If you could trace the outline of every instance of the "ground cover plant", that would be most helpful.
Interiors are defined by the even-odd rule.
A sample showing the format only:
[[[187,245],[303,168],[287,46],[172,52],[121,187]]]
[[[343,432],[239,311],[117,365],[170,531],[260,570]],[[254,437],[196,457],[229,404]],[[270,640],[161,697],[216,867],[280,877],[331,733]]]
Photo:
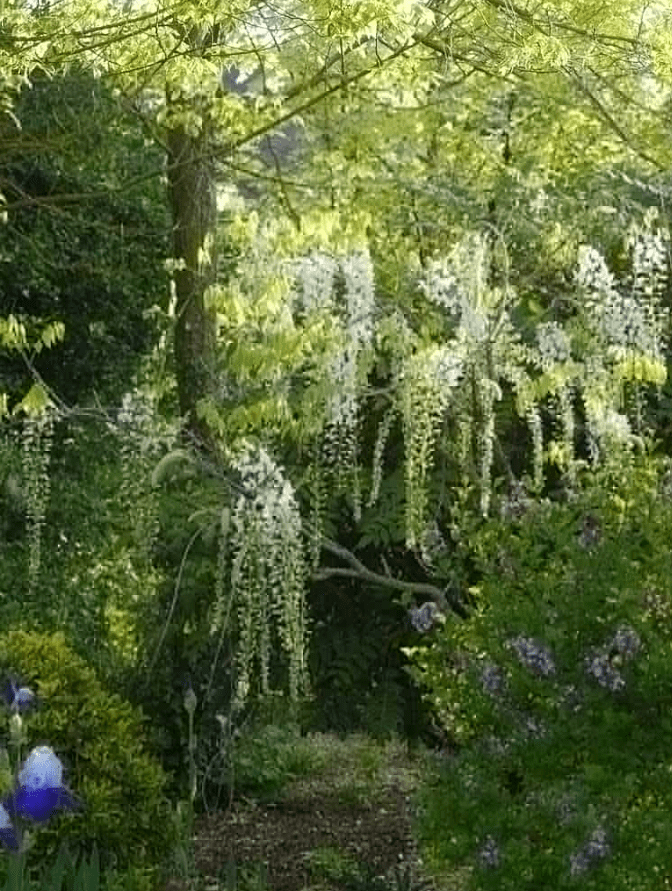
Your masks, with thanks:
[[[467,622],[437,619],[425,645],[409,650],[416,679],[424,685],[436,717],[453,744],[439,782],[425,791],[420,833],[427,856],[435,867],[462,868],[469,879],[464,886],[475,891],[582,888],[629,891],[670,887],[669,853],[672,835],[669,738],[672,705],[670,539],[672,528],[669,475],[649,457],[632,458],[598,473],[585,490],[560,503],[529,501],[524,509],[484,524],[467,544],[481,575],[472,592],[477,604]]]

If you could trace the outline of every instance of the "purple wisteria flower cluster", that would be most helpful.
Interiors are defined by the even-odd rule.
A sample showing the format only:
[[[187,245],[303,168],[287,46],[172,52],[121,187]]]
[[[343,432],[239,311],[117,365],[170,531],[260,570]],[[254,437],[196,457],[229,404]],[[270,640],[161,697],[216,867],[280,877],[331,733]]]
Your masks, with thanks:
[[[620,689],[625,683],[612,663],[614,659],[622,662],[632,658],[640,652],[642,644],[639,636],[633,628],[622,624],[599,651],[586,658],[586,668],[601,684],[609,689]],[[521,634],[507,640],[507,647],[514,652],[520,663],[536,677],[547,678],[556,675],[556,663],[550,648],[537,639]],[[611,851],[606,831],[599,826],[590,836],[586,842],[570,859],[570,870],[572,877],[578,876],[606,858]],[[506,679],[503,668],[487,660],[482,663],[479,680],[481,687],[485,692],[498,699],[506,693]],[[493,837],[487,835],[476,852],[476,860],[481,868],[491,870],[501,867],[501,849]],[[573,797],[564,796],[558,801],[556,815],[560,825],[566,825],[577,816],[577,803]],[[527,738],[539,739],[546,735],[546,728],[533,717],[520,714],[521,728]],[[564,689],[561,701],[576,711],[580,706],[580,697],[575,687],[571,686]],[[493,756],[504,756],[508,750],[508,744],[500,740],[491,740],[488,749]]]
[[[637,655],[641,647],[641,641],[636,631],[629,626],[621,626],[616,632],[608,645],[610,649],[614,650],[626,659],[631,658]]]
[[[21,819],[40,824],[47,822],[57,809],[76,809],[82,805],[63,784],[63,765],[51,747],[42,745],[34,747],[18,772],[14,790],[2,799],[0,806],[0,841],[10,850],[20,852],[22,848],[22,836],[16,820]],[[14,679],[9,679],[0,695],[10,714],[10,743],[13,737],[16,748],[20,746],[22,734],[22,714],[36,706],[37,700],[31,689],[21,685]]]
[[[593,866],[608,857],[611,851],[606,832],[603,827],[598,827],[591,835],[588,841],[577,853],[570,856],[570,872],[571,876],[576,876],[584,873]]]
[[[626,684],[625,680],[618,669],[618,664],[633,658],[640,651],[641,641],[636,631],[629,626],[621,626],[607,643],[597,651],[586,657],[585,662],[586,672],[594,678],[600,686],[612,692],[616,692],[625,688]]]
[[[496,869],[500,864],[500,854],[499,847],[492,836],[487,836],[479,849],[477,858],[479,863],[483,868],[490,869]]]
[[[491,662],[486,662],[481,670],[480,679],[481,685],[484,691],[492,695],[496,695],[502,693],[505,687],[505,679],[501,670],[498,666]]]
[[[643,644],[638,632],[629,624],[620,624],[602,645],[585,656],[584,663],[587,674],[608,690],[617,691],[625,688],[625,681],[619,670],[621,666],[642,652]],[[477,670],[476,677],[482,690],[495,700],[497,705],[505,708],[505,715],[512,718],[518,730],[518,741],[540,739],[548,736],[548,728],[533,715],[518,710],[506,704],[508,686],[506,669],[482,656],[475,664],[467,658],[461,667],[465,671],[469,664]],[[542,640],[521,633],[506,640],[506,648],[513,653],[522,666],[539,679],[558,678],[558,670],[553,652]],[[599,825],[579,849],[571,855],[569,865],[571,876],[576,877],[597,866],[612,853],[606,829]],[[566,826],[576,819],[581,810],[576,792],[566,792],[557,797],[559,790],[555,790],[549,799],[559,826]],[[492,835],[485,835],[475,852],[475,860],[481,869],[494,870],[502,867],[502,848]],[[581,692],[575,685],[562,686],[557,692],[556,704],[574,712],[581,711],[583,699]],[[511,748],[511,740],[494,737],[487,737],[481,740],[484,753],[495,759],[505,759]],[[414,628],[426,630],[431,627],[434,604],[426,604],[415,612]]]
[[[421,633],[427,633],[443,617],[437,605],[433,602],[429,601],[424,603],[418,608],[410,608],[409,613],[410,620],[414,629]]]
[[[520,635],[508,641],[507,645],[515,650],[519,660],[529,671],[538,676],[547,677],[554,674],[556,670],[554,660],[548,648],[531,638]]]
[[[609,653],[599,652],[585,658],[585,662],[586,672],[594,678],[600,686],[612,692],[616,692],[625,688],[625,681],[618,669],[613,666],[611,660]]]

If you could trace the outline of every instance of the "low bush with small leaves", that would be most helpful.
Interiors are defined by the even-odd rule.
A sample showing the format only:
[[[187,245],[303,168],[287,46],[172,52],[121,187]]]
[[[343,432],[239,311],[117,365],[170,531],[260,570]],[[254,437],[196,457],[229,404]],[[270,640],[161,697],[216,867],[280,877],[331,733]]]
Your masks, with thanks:
[[[569,502],[533,504],[518,518],[485,522],[468,544],[481,578],[471,592],[477,604],[465,622],[450,617],[427,633],[427,643],[408,650],[415,678],[424,687],[437,719],[451,741],[437,784],[424,789],[420,830],[426,858],[437,872],[450,867],[467,875],[465,888],[477,891],[532,891],[541,888],[587,888],[602,891],[646,891],[671,887],[672,801],[670,742],[672,735],[672,579],[669,542],[672,538],[672,503],[665,480],[653,459],[632,458],[617,470],[604,471]]]
[[[170,804],[164,793],[165,775],[160,765],[148,752],[144,739],[141,714],[118,696],[105,690],[90,667],[70,649],[63,634],[9,630],[0,636],[0,663],[3,673],[19,677],[38,695],[40,706],[26,723],[31,741],[47,740],[68,767],[71,781],[85,803],[83,811],[66,816],[43,830],[35,840],[36,857],[48,862],[64,841],[74,853],[89,855],[96,845],[104,867],[151,873],[166,857],[175,841],[171,833]]]

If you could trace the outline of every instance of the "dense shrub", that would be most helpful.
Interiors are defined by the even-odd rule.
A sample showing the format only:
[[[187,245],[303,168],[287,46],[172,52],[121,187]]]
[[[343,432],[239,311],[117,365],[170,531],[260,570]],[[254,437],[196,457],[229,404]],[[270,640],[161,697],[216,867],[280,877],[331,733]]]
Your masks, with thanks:
[[[160,864],[172,845],[168,802],[164,795],[165,776],[159,764],[147,753],[140,714],[119,697],[104,690],[92,669],[70,649],[61,633],[50,634],[12,630],[0,636],[0,675],[13,674],[35,691],[41,706],[25,720],[30,744],[49,744],[68,768],[67,783],[86,805],[83,811],[65,815],[36,833],[36,852],[50,859],[62,841],[66,841],[71,851],[90,854],[95,843],[101,855],[101,864],[121,869],[154,867]]]
[[[426,790],[421,831],[427,854],[436,868],[447,866],[468,875],[468,888],[518,891],[578,887],[613,891],[670,887],[669,852],[672,848],[672,800],[670,745],[672,726],[672,581],[669,544],[672,533],[672,505],[666,485],[651,462],[633,459],[617,473],[604,472],[586,492],[564,503],[529,505],[522,518],[487,522],[468,544],[482,578],[473,591],[479,605],[465,622],[447,620],[429,633],[428,644],[412,650],[415,678],[422,682],[439,721],[458,748],[447,759],[438,784]]]

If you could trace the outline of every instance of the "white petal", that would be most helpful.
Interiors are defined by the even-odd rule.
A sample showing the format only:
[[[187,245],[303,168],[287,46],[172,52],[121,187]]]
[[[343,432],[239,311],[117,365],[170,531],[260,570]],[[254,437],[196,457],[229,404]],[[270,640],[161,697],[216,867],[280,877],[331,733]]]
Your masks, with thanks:
[[[41,746],[33,749],[18,777],[19,782],[22,786],[34,788],[57,788],[61,786],[63,770],[62,764],[51,748],[46,746]]]
[[[0,805],[0,830],[4,829],[8,829],[12,828],[12,826],[9,815],[7,811],[4,806]]]

